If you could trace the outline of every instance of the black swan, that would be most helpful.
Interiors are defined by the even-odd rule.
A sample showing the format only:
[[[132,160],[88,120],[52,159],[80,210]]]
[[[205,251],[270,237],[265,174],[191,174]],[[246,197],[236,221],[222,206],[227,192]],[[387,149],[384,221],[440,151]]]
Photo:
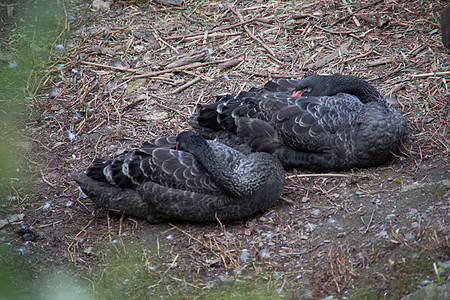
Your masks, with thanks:
[[[387,104],[382,96],[372,85],[360,78],[348,75],[313,75],[302,80],[282,79],[270,81],[262,88],[253,88],[247,92],[241,92],[237,96],[231,95],[219,96],[216,103],[201,107],[191,119],[190,124],[198,133],[210,138],[218,138],[225,143],[242,151],[261,151],[273,154],[287,167],[297,167],[324,170],[334,169],[339,170],[378,165],[392,158],[393,153],[397,153],[400,145],[406,134],[406,123],[399,111]]]
[[[192,132],[183,132],[177,136],[162,137],[146,142],[138,149],[126,152],[113,159],[96,159],[87,172],[75,172],[69,175],[80,185],[82,190],[100,206],[126,213],[133,216],[145,218],[151,223],[158,223],[166,219],[180,219],[194,221],[202,221],[218,219],[237,219],[247,217],[258,211],[264,210],[272,206],[282,193],[284,186],[284,169],[280,162],[268,153],[253,153],[246,155],[219,142],[211,140],[207,141],[202,137]]]
[[[449,3],[444,9],[441,14],[441,21],[440,19],[441,31],[442,41],[443,45],[447,48],[450,48],[450,5]]]

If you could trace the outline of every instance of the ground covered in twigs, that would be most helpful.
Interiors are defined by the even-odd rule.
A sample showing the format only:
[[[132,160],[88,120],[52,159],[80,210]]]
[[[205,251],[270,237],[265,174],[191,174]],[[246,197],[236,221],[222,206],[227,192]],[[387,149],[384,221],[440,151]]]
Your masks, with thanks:
[[[398,298],[431,283],[443,284],[449,277],[450,155],[449,103],[447,80],[450,74],[450,55],[440,41],[439,14],[445,4],[438,1],[187,1],[178,6],[165,5],[162,1],[116,1],[100,10],[89,9],[65,46],[66,50],[46,83],[49,93],[39,96],[26,133],[31,143],[23,143],[24,151],[34,150],[24,165],[34,174],[35,191],[11,199],[11,208],[26,206],[21,226],[28,228],[36,239],[27,243],[10,228],[11,243],[30,259],[36,269],[44,269],[53,264],[70,265],[75,273],[88,274],[97,297],[201,297],[205,295],[295,298],[349,297]],[[76,185],[67,175],[70,171],[88,168],[95,157],[113,156],[156,136],[174,134],[190,129],[186,122],[198,103],[212,102],[219,93],[234,93],[261,85],[273,77],[301,77],[316,74],[349,74],[366,78],[392,101],[406,117],[411,136],[401,156],[388,165],[320,175],[304,169],[286,172],[286,187],[283,196],[271,210],[247,220],[201,223],[175,222],[156,225],[98,208],[90,200],[81,197]]]

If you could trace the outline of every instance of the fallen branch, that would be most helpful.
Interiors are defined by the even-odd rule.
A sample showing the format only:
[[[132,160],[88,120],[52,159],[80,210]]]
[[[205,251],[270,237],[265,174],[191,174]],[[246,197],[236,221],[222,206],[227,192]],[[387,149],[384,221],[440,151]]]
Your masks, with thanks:
[[[139,70],[126,68],[120,67],[115,67],[113,66],[96,63],[84,61],[80,61],[81,64],[89,65],[103,68],[107,68],[115,70],[128,72],[137,73],[142,73],[144,72]]]
[[[167,73],[176,72],[188,69],[194,68],[211,65],[216,64],[220,64],[234,59],[240,56],[242,54],[238,54],[237,56],[227,59],[201,63],[195,63],[178,67],[153,72],[145,73],[138,75],[130,76],[122,78],[125,80],[131,80],[141,78],[156,76]]]
[[[406,69],[410,67],[411,66],[416,64],[416,62],[413,62],[403,67],[399,68],[395,70],[379,76],[375,78],[365,80],[369,82],[382,79],[383,78],[390,76]],[[443,72],[446,73],[450,74],[450,72]],[[445,75],[447,74],[442,74]],[[431,74],[430,76],[432,76]]]
[[[339,34],[337,35],[344,34],[354,34],[359,32],[359,30],[340,31],[333,31],[322,27],[318,25],[315,25],[313,26],[321,30],[331,34]]]
[[[255,76],[273,78],[297,78],[302,77],[298,74],[272,74],[268,72],[267,73],[251,72],[253,71],[240,70],[242,73]]]
[[[412,75],[415,77],[426,77],[437,76],[441,76],[450,75],[450,71],[444,71],[442,72],[438,72],[428,73],[418,74]]]
[[[333,173],[325,173],[323,174],[299,174],[291,175],[287,176],[287,178],[304,177],[348,177],[359,176],[357,175],[337,174]],[[363,175],[358,175],[361,176]]]
[[[199,77],[197,77],[192,80],[175,89],[175,90],[169,93],[170,94],[175,94],[180,92],[200,81],[203,78]]]
[[[214,29],[215,30],[208,31],[208,34],[224,30],[232,29],[232,28],[244,25],[255,21],[258,20],[256,17],[253,17],[253,18],[246,21],[242,21],[238,23],[222,27]],[[181,35],[168,37],[165,39],[170,40],[175,39],[179,39],[196,36],[202,36],[204,35],[204,31],[203,33],[196,33],[185,35]]]

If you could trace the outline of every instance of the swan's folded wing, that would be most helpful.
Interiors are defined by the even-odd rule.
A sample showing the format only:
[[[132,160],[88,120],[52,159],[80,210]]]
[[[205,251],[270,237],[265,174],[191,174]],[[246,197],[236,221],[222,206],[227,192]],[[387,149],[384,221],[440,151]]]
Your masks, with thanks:
[[[162,137],[158,137],[144,142],[140,148],[141,151],[145,152],[147,148],[150,152],[153,148],[158,148],[156,147],[163,148],[175,148],[176,144],[176,136],[166,136]]]
[[[175,150],[170,147],[155,147],[149,142],[145,142],[142,148],[127,152],[113,159],[108,160],[100,159],[95,160],[94,164],[88,169],[87,174],[90,178],[108,183],[114,186],[128,188],[132,188],[148,181],[152,181],[171,188],[186,189],[199,192],[216,194],[220,191],[209,174],[197,160],[193,155],[187,152]],[[170,145],[173,141],[167,140],[159,139],[158,144]]]
[[[279,131],[280,137],[285,144],[302,151],[319,152],[330,149],[333,145],[332,140],[340,137],[339,131],[350,126],[350,122],[354,119],[362,105],[358,98],[348,94],[341,94],[331,97],[326,96],[318,97],[291,97],[281,93],[268,93],[260,96],[258,100],[258,105],[268,121]]]
[[[70,175],[80,186],[83,191],[84,192],[93,199],[96,204],[103,207],[114,210],[124,212],[131,215],[145,218],[151,209],[149,202],[144,201],[139,193],[134,189],[120,187],[114,186],[106,182],[96,180],[91,178],[84,172],[72,172]]]

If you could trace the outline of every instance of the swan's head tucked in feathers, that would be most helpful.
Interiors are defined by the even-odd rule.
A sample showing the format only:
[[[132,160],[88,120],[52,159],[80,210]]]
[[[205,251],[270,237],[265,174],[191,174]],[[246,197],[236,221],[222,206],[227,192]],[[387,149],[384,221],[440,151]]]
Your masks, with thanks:
[[[193,154],[195,154],[196,150],[208,148],[209,146],[206,140],[201,136],[193,132],[189,131],[185,131],[178,134],[178,135],[176,139],[176,150],[181,150],[189,152]]]
[[[336,95],[339,93],[344,93],[351,94],[359,98],[361,102],[366,103],[376,101],[382,101],[383,98],[379,92],[370,84],[361,78],[349,75],[313,75],[298,81],[292,94],[292,96],[331,96]]]
[[[274,156],[264,153],[253,153],[246,155],[216,141],[207,140],[192,132],[183,132],[177,136],[163,137],[145,142],[140,148],[128,151],[112,159],[97,159],[87,172],[74,172],[70,176],[78,182],[83,191],[99,205],[116,211],[120,211],[134,216],[146,218],[149,222],[154,223],[173,218],[196,221],[223,219],[238,219],[247,217],[258,211],[266,209],[273,205],[283,191],[284,183],[284,171],[282,165]]]

